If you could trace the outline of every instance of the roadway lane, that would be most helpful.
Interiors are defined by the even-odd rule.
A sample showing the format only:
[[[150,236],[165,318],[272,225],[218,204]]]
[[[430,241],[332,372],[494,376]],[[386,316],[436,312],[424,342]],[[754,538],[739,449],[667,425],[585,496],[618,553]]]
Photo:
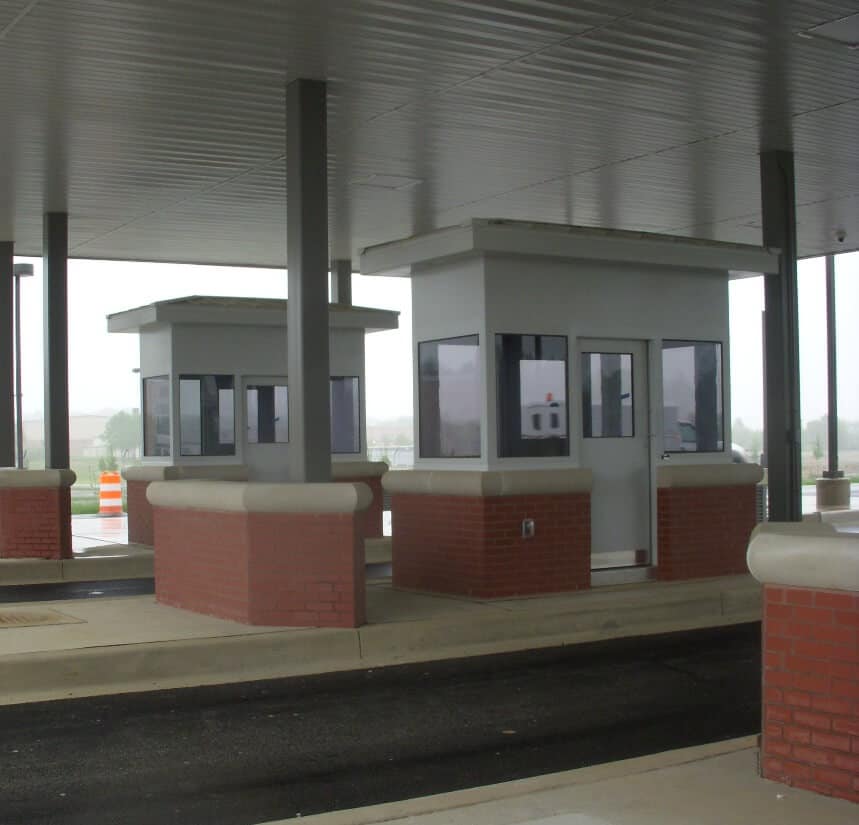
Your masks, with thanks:
[[[5,825],[169,825],[241,825],[428,794],[572,768],[754,733],[760,731],[760,681],[759,624],[576,646],[572,648],[236,685],[0,707],[0,821]]]
[[[36,601],[66,600],[144,595],[154,593],[154,578],[135,578],[82,582],[64,582],[0,586],[0,603],[14,603]]]

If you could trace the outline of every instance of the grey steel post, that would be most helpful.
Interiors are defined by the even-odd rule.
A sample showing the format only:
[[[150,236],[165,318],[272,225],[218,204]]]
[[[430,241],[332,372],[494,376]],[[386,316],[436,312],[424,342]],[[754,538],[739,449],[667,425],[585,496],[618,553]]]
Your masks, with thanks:
[[[330,480],[331,468],[329,345],[326,101],[326,84],[321,81],[299,79],[288,84],[286,91],[286,161],[287,207],[288,299],[287,324],[289,406],[291,435],[290,454],[290,477],[295,482],[322,482]]]
[[[51,469],[64,469],[69,467],[69,392],[68,369],[68,294],[67,271],[68,243],[68,214],[55,212],[45,214],[43,229],[43,282],[45,392],[44,397],[45,439],[45,467]]]
[[[12,242],[0,242],[0,467],[12,467],[15,463],[13,365],[14,361],[13,312],[14,246]]]
[[[331,262],[330,284],[331,286],[331,302],[343,305],[352,305],[352,264],[350,259],[339,259]]]
[[[32,276],[34,272],[32,264],[16,264],[14,268],[14,313],[15,333],[14,337],[15,353],[15,421],[16,443],[16,469],[23,469],[24,465],[23,403],[22,386],[22,346],[20,300],[21,284],[21,278]]]
[[[833,255],[826,255],[826,301],[827,323],[827,361],[828,383],[828,469],[823,472],[823,478],[843,478],[843,472],[839,470],[838,425],[837,396],[837,366],[835,284],[835,264]]]
[[[769,519],[775,521],[801,521],[801,482],[799,372],[798,343],[798,308],[796,262],[795,187],[793,153],[785,150],[768,150],[760,154],[763,240],[764,246],[781,249],[779,273],[765,275],[765,382],[766,448],[768,471]]]

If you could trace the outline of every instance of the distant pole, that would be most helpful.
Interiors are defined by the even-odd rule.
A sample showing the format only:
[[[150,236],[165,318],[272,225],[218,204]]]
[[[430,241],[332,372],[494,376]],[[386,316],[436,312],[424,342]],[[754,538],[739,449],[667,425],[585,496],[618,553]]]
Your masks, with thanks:
[[[21,340],[20,289],[21,278],[33,276],[33,266],[29,264],[19,264],[14,266],[14,316],[15,338],[15,405],[16,427],[16,467],[21,470],[24,466],[22,391],[22,365]]]
[[[828,469],[823,472],[823,478],[843,478],[843,472],[839,470],[837,388],[836,335],[835,280],[834,255],[826,255],[826,301],[827,323],[827,355],[828,389]]]

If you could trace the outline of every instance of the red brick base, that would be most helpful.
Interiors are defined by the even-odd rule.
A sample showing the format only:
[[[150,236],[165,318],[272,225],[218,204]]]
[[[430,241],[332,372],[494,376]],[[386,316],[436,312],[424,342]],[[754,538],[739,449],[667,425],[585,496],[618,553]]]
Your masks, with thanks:
[[[662,580],[678,580],[748,573],[746,554],[750,535],[756,524],[756,489],[754,485],[739,486],[659,488],[657,497],[658,541],[658,558],[657,577]]]
[[[859,803],[859,594],[767,585],[764,589],[763,654],[763,729],[761,759],[762,774],[765,778]]]
[[[491,497],[409,494],[392,495],[392,518],[393,524],[392,565],[394,586],[408,589],[489,598],[580,590],[590,587],[590,499],[587,493]],[[527,518],[535,521],[535,537],[526,539],[521,538],[521,523]]]
[[[380,476],[374,477],[363,476],[352,478],[337,478],[336,482],[363,483],[369,487],[373,496],[372,502],[363,514],[358,514],[358,518],[363,522],[363,538],[375,538],[383,536],[383,490]]]
[[[129,543],[136,543],[150,546],[154,545],[153,509],[146,497],[146,491],[149,485],[150,481],[140,481],[128,480],[126,484],[127,494],[127,513],[128,539]]]
[[[365,622],[365,584],[360,514],[239,513],[185,510],[155,507],[154,513],[156,599],[165,604],[254,625],[340,627],[357,627]]]
[[[70,487],[2,487],[0,491],[0,558],[30,558],[63,559],[72,557]]]

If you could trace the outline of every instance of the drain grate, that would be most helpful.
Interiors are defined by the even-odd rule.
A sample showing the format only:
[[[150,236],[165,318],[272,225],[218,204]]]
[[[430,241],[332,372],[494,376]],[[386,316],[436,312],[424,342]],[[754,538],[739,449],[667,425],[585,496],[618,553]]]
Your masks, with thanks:
[[[67,624],[72,623],[79,623],[83,621],[56,611],[47,609],[8,609],[0,608],[0,629],[35,626]]]

